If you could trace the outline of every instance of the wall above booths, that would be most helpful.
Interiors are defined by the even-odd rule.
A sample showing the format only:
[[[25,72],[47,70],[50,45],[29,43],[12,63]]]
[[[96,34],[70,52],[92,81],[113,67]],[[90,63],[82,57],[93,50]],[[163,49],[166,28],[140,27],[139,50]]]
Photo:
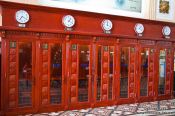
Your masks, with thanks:
[[[26,4],[31,4],[35,5],[52,7],[59,8],[71,9],[76,10],[85,11],[98,13],[115,15],[122,16],[132,17],[145,19],[162,21],[169,22],[175,22],[175,1],[173,0],[128,0],[100,0],[102,1],[96,0],[19,0],[1,0],[4,1],[14,2]]]

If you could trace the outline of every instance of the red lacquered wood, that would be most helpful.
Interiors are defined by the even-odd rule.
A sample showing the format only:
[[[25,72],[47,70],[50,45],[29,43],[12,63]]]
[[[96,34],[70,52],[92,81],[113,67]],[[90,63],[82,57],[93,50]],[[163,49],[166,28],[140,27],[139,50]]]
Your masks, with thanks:
[[[1,87],[1,110],[0,114],[13,115],[43,112],[49,112],[61,110],[79,109],[84,108],[122,104],[165,99],[170,99],[173,95],[173,63],[174,56],[173,56],[175,41],[175,23],[167,23],[159,21],[154,21],[142,19],[117,16],[102,14],[86,12],[64,9],[30,5],[5,2],[0,1],[0,5],[2,5],[2,25],[0,28],[0,37],[2,37],[2,64]],[[32,107],[19,107],[15,104],[13,108],[9,108],[9,102],[14,101],[18,104],[18,89],[13,93],[16,95],[14,99],[9,99],[9,84],[13,82],[9,80],[9,67],[12,63],[8,60],[10,56],[9,54],[10,50],[9,43],[11,41],[17,41],[16,55],[15,59],[18,59],[18,42],[32,42],[32,52],[34,69],[33,70],[33,80],[35,77],[35,85],[33,86],[32,101]],[[62,103],[58,105],[54,105],[50,104],[50,90],[49,92],[50,84],[50,45],[53,43],[58,43],[62,45],[62,65]],[[88,45],[90,53],[89,68],[88,102],[78,102],[78,90],[79,56],[79,45]],[[133,67],[129,67],[128,78],[128,98],[124,99],[120,99],[120,51],[121,47],[131,47],[135,50],[129,52],[130,59],[129,64]],[[140,97],[140,74],[141,72],[139,67],[141,63],[140,58],[140,52],[142,48],[149,48],[149,52],[153,48],[153,54],[149,56],[149,64],[152,59],[153,61],[153,65],[149,67],[148,75],[153,77],[149,77],[148,81],[148,97]],[[159,64],[159,51],[162,47],[171,50],[166,60],[170,66],[166,70],[167,74],[165,91],[166,95],[158,96]],[[109,51],[104,51],[105,46],[110,46],[114,47],[113,72],[113,89],[112,100],[108,100],[108,89],[102,88],[105,84],[109,85],[108,79],[109,75],[109,67],[103,67],[110,64],[109,60],[110,58]],[[102,47],[102,53],[101,57],[102,61],[101,93],[101,101],[96,101],[97,93],[98,47],[100,44]],[[18,24],[15,19],[15,15],[16,11],[23,9],[30,13],[30,21],[27,23],[25,28],[18,27]],[[43,85],[42,80],[43,60],[41,44],[46,43],[49,45],[46,56],[47,56],[46,67],[48,71],[47,75],[48,77],[47,85]],[[62,24],[62,17],[69,14],[75,17],[76,23],[72,31],[66,31],[64,26]],[[111,30],[111,34],[105,34],[101,27],[101,21],[104,19],[110,19],[113,23],[113,29]],[[144,25],[145,29],[143,36],[137,36],[134,30],[135,23],[141,23]],[[165,39],[162,34],[162,27],[166,25],[170,26],[172,32],[169,39]],[[16,82],[15,88],[18,88],[18,72],[16,68]],[[72,51],[72,45],[77,44],[77,49]],[[41,91],[44,87],[48,89],[47,91]],[[16,67],[20,66],[19,65],[18,61],[16,61]],[[75,84],[71,84],[72,80],[77,82]],[[72,64],[77,65],[72,68]],[[74,74],[75,78],[71,79]],[[41,103],[46,100],[45,104]],[[72,60],[74,56],[76,60]],[[72,89],[73,85],[76,88]],[[107,76],[104,79],[103,76]]]

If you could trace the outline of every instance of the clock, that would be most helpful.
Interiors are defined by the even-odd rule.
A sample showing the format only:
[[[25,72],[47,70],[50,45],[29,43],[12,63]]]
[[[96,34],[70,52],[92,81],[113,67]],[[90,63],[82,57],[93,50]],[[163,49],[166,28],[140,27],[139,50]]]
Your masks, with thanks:
[[[142,34],[144,32],[144,28],[143,24],[139,23],[137,23],[134,28],[135,32],[138,34]]]
[[[108,31],[110,31],[111,30],[113,25],[111,21],[112,20],[104,19],[101,24],[103,30]]]
[[[15,17],[17,22],[21,24],[24,24],[28,22],[29,20],[29,15],[27,11],[23,10],[19,10],[18,12],[17,10]]]
[[[70,15],[67,15],[62,18],[62,22],[65,27],[70,28],[74,26],[75,25],[75,21],[74,17]]]
[[[169,36],[171,34],[171,30],[169,26],[165,26],[162,28],[162,32],[164,36]]]

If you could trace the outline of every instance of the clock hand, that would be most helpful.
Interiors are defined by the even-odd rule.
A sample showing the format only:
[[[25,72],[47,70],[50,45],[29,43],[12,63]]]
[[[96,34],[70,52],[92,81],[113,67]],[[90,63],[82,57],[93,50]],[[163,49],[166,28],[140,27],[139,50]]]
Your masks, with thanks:
[[[23,18],[27,20],[27,18],[23,17]]]
[[[19,20],[22,20],[20,19],[24,16],[21,16]]]

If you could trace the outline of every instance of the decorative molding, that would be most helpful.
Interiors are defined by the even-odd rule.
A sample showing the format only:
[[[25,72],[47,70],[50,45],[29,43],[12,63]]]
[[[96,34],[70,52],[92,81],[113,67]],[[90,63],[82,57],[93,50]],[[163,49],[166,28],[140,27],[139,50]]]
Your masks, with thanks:
[[[40,33],[40,38],[48,38],[52,39],[53,38],[57,38],[60,39],[58,38],[62,39],[66,38],[66,34],[62,34],[50,33]]]
[[[155,41],[147,40],[138,40],[139,45],[140,44],[149,45],[155,45]]]
[[[159,41],[158,40],[157,45],[162,46],[168,46],[168,47],[172,46],[172,42]]]
[[[132,45],[132,43],[136,44],[137,42],[137,40],[131,39],[119,39],[119,43],[131,43]]]
[[[20,31],[6,31],[6,35],[10,35],[11,36],[15,35],[16,37],[16,35],[25,36],[37,36],[36,32],[32,32]]]
[[[80,39],[85,40],[92,39],[92,36],[80,35],[70,35],[70,39]]]

